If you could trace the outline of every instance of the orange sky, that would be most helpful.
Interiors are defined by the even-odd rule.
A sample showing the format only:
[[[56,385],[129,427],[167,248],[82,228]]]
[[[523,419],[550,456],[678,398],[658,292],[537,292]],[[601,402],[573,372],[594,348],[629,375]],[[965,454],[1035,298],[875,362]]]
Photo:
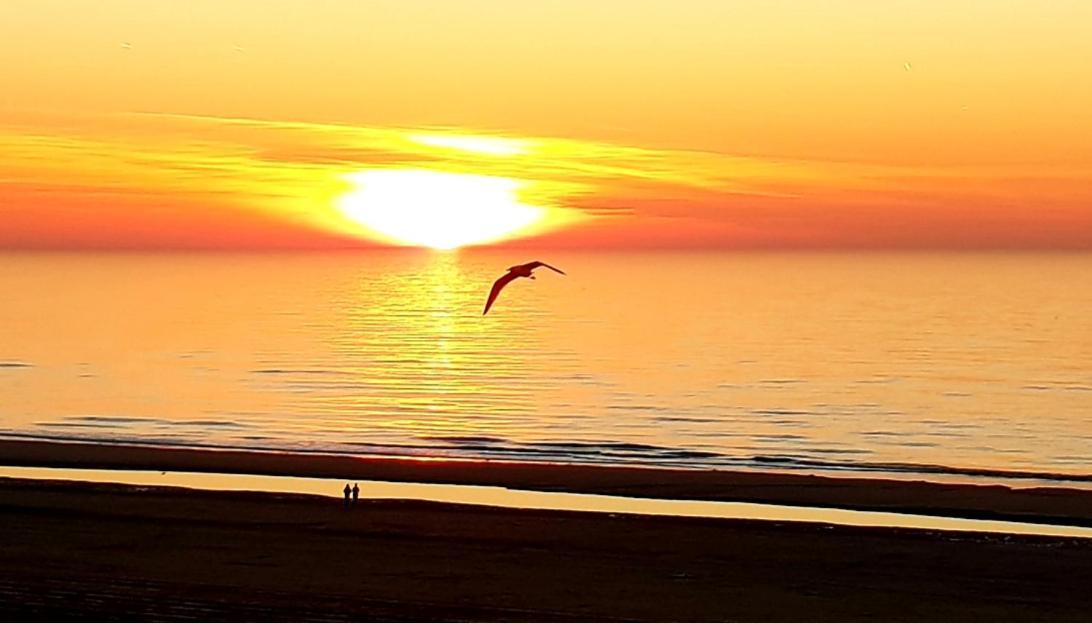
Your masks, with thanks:
[[[526,244],[577,247],[1092,249],[1092,7],[1084,0],[887,1],[618,1],[587,2],[264,0],[149,2],[142,0],[5,0],[0,9],[0,248],[338,248],[390,243],[395,238],[370,229],[385,210],[418,220],[411,202],[436,202],[434,215],[466,213],[467,227],[511,209],[537,209],[535,221],[497,238]],[[409,171],[377,201],[368,189],[375,171]],[[466,196],[444,195],[451,179],[468,181]],[[495,212],[470,214],[493,196]]]

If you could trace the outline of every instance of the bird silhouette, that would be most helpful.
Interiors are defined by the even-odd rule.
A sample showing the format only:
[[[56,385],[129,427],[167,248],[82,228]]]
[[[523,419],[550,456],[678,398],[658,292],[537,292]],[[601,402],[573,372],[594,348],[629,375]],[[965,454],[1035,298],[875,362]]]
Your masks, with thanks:
[[[490,292],[483,312],[483,316],[488,313],[502,289],[509,283],[514,280],[522,277],[535,279],[533,272],[536,268],[545,267],[565,276],[565,274],[562,270],[540,261],[534,261],[529,263],[513,266],[508,268],[508,272],[495,281]]]

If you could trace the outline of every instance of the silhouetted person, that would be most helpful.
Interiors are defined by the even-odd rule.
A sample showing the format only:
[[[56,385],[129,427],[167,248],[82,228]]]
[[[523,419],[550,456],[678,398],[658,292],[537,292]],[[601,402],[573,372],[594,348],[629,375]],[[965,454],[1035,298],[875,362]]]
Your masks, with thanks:
[[[354,483],[352,489],[352,501],[354,507],[358,501],[359,495],[359,488],[357,483]]]
[[[352,490],[348,482],[343,489],[344,497],[344,505],[347,509],[350,504],[350,497]]]

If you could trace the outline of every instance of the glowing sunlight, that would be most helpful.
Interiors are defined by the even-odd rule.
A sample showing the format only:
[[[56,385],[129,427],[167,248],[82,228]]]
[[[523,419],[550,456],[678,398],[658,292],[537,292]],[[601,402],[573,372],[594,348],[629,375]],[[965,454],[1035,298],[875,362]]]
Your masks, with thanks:
[[[355,187],[338,200],[338,208],[346,217],[385,239],[401,244],[446,249],[501,239],[535,223],[545,216],[546,209],[521,203],[518,192],[524,183],[507,178],[444,172],[422,169],[366,170],[345,176]]]
[[[410,140],[420,144],[429,146],[497,156],[513,156],[527,153],[529,141],[499,137],[431,134],[418,134],[410,136]]]

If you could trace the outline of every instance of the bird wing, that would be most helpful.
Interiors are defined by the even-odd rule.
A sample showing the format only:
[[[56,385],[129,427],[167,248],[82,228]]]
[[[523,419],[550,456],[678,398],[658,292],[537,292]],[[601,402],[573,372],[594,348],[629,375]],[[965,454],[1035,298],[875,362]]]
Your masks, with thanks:
[[[493,285],[488,297],[483,313],[483,317],[489,310],[503,288],[517,277],[514,273],[510,272],[497,279]]]
[[[549,269],[564,275],[566,274],[562,270],[540,261],[535,261],[525,265],[532,270],[539,267],[545,267]]]

